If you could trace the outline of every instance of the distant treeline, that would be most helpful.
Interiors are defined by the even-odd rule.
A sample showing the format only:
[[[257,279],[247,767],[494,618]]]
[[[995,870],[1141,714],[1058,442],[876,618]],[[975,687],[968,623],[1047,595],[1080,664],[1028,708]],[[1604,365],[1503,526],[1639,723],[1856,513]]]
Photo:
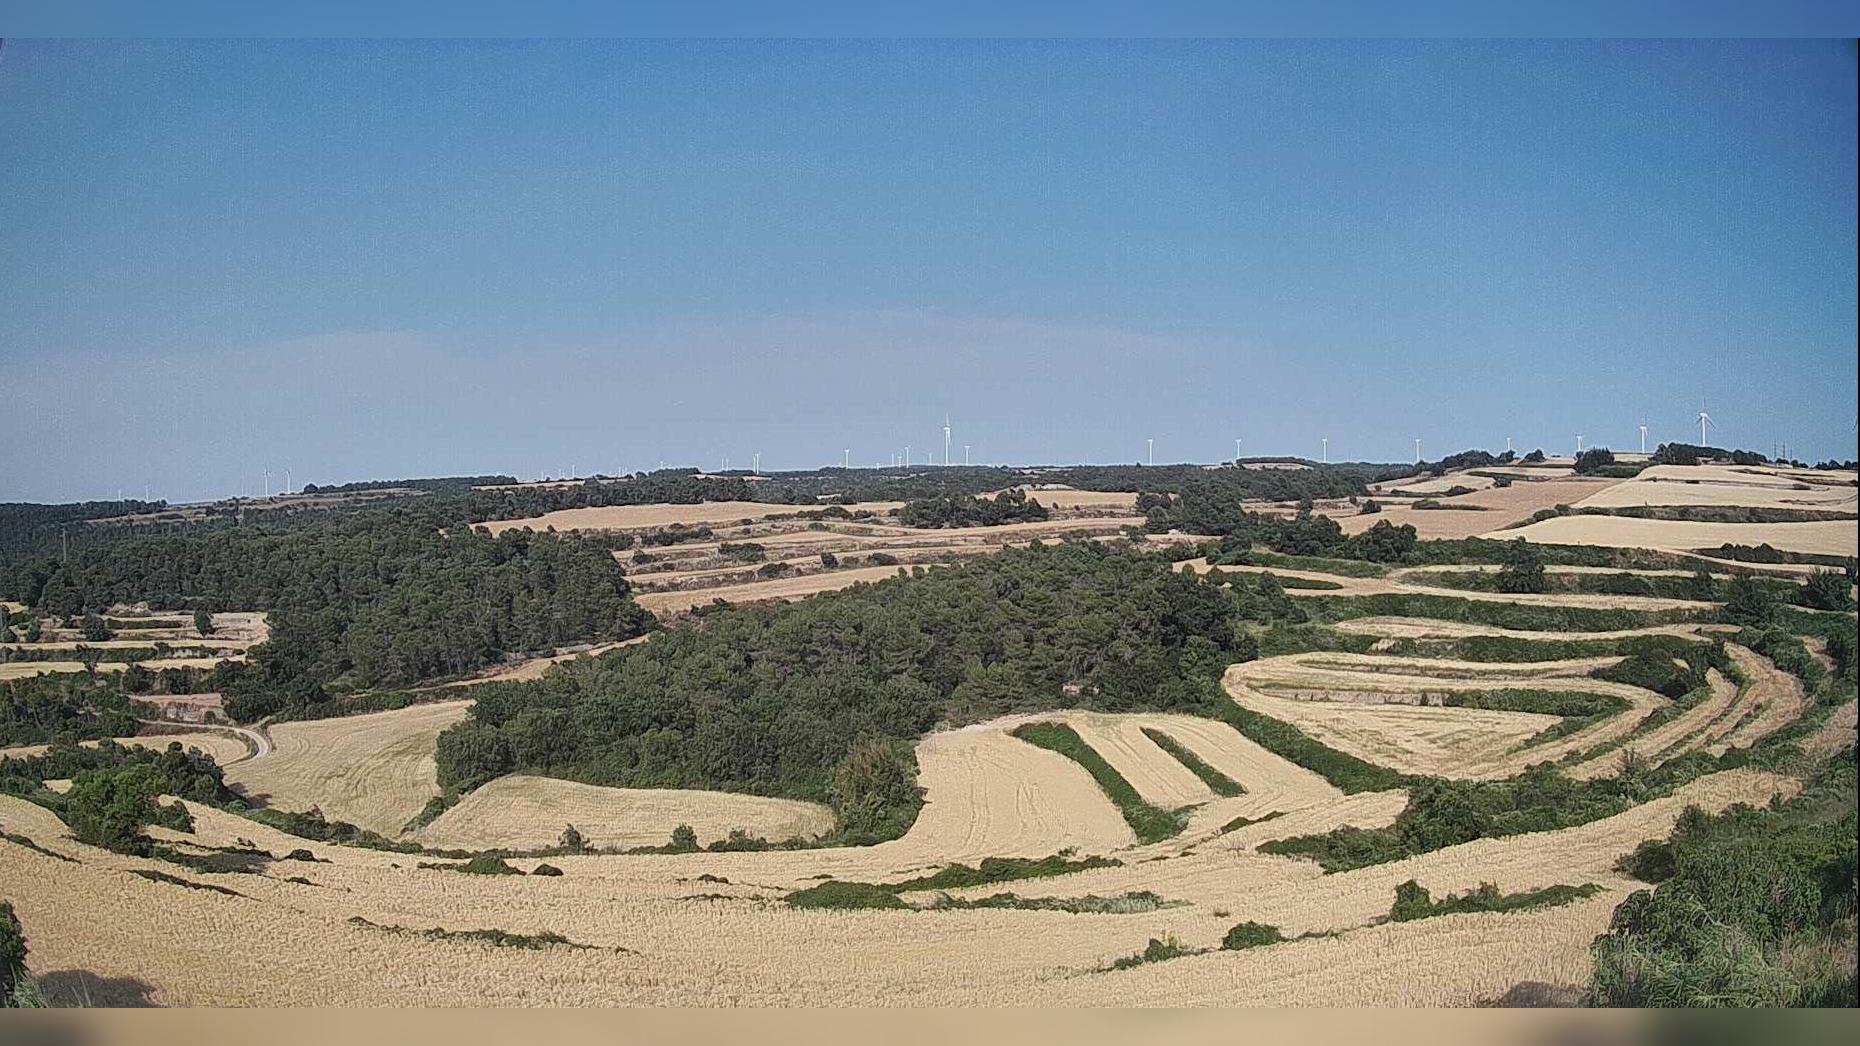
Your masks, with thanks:
[[[311,483],[302,485],[302,494],[352,493],[388,489],[410,489],[436,493],[452,493],[467,491],[476,486],[513,485],[518,482],[515,477],[506,475],[481,475],[416,479],[359,481],[325,485]]]

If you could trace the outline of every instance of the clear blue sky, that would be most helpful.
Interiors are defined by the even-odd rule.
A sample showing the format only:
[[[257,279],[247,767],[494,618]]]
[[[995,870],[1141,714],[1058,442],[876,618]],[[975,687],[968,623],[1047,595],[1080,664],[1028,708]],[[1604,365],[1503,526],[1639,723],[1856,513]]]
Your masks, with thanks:
[[[1153,436],[1159,461],[1273,453],[1393,460],[1478,446],[1634,445],[1644,415],[1655,439],[1698,438],[1690,420],[1704,400],[1720,425],[1713,440],[1816,458],[1856,454],[1856,56],[1853,42],[255,42],[64,42],[12,39],[0,51],[0,415],[11,438],[0,466],[0,500],[61,500],[143,492],[180,500],[237,493],[267,466],[299,482],[470,472],[609,471],[676,463],[814,467],[850,450],[865,465],[939,442],[944,411],[979,461],[1135,461]]]

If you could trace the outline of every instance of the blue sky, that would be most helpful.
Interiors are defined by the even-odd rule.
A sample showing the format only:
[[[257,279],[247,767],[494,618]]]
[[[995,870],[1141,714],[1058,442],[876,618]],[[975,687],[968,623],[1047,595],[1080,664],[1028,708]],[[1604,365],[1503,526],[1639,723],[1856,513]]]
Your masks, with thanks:
[[[0,499],[60,500],[150,491],[177,501],[233,493],[289,466],[296,482],[468,472],[593,472],[676,463],[813,467],[850,450],[865,465],[939,441],[944,412],[978,461],[1131,461],[1154,436],[1159,461],[1273,452],[1390,460],[1480,446],[1633,445],[1643,415],[1655,438],[1686,438],[1701,401],[1721,424],[1714,440],[1810,457],[1853,456],[1856,389],[1856,56],[1853,42],[1240,41],[1236,42],[62,42],[13,39],[0,52],[0,408],[17,440],[0,470]]]

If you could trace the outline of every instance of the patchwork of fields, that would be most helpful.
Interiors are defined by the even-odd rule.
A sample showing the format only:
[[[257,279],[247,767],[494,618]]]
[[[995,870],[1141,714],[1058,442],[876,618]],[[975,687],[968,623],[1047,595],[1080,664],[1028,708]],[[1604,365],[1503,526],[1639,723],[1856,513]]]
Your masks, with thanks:
[[[1691,579],[1692,570],[1548,566],[1538,591],[1488,591],[1462,576],[1501,569],[1488,562],[1393,565],[1292,558],[1298,566],[1219,566],[1237,599],[1263,583],[1297,616],[1258,625],[1259,655],[1214,671],[1204,703],[1184,712],[1095,707],[1088,684],[1067,684],[1079,707],[938,725],[913,746],[922,808],[901,836],[871,845],[834,845],[835,810],[819,802],[699,789],[614,787],[514,771],[447,795],[435,764],[439,734],[469,717],[475,684],[531,681],[653,649],[654,636],[559,652],[413,692],[416,704],[367,714],[135,740],[159,748],[175,740],[213,755],[246,805],[346,821],[381,837],[374,848],[306,838],[204,802],[188,802],[192,829],[149,828],[150,835],[183,854],[264,853],[240,871],[204,871],[85,844],[48,808],[0,793],[0,881],[29,931],[34,974],[81,970],[137,1000],[169,1005],[364,1006],[515,1005],[1476,1005],[1530,983],[1578,991],[1590,981],[1592,942],[1641,883],[1621,862],[1645,842],[1667,838],[1689,807],[1710,813],[1798,794],[1807,768],[1855,744],[1854,702],[1828,703],[1835,663],[1820,625],[1854,613],[1791,608],[1811,669],[1787,658],[1759,631],[1726,622],[1726,600],[1583,590],[1586,578]],[[714,602],[785,602],[1043,540],[1113,541],[1137,524],[1134,495],[1032,490],[1059,511],[1047,522],[924,531],[896,525],[891,501],[847,506],[868,519],[770,519],[792,507],[745,502],[574,509],[492,526],[647,532],[675,524],[711,528],[702,538],[615,552],[641,605],[671,619]],[[1781,469],[1653,466],[1631,480],[1582,479],[1551,465],[1498,486],[1489,470],[1456,496],[1452,476],[1389,485],[1391,496],[1443,498],[1470,508],[1422,508],[1407,500],[1366,516],[1323,504],[1353,534],[1381,521],[1414,525],[1423,539],[1471,537],[1682,552],[1767,543],[1780,552],[1855,556],[1854,520],[1711,522],[1574,513],[1528,522],[1545,508],[1720,507],[1853,511],[1852,477]],[[1628,779],[1664,782],[1553,824],[1420,845],[1398,832],[1423,792],[1504,784],[1554,766],[1573,788]],[[1390,904],[1407,882],[1444,898],[1494,886],[1504,897],[1565,889],[1556,902],[1403,921]],[[263,615],[227,616],[213,657],[238,657],[265,637]],[[520,874],[467,874],[464,853],[493,850]],[[1767,564],[1711,559],[1706,580],[1726,584]],[[1237,947],[1232,931],[1249,922],[1275,931],[1271,943]],[[81,663],[37,659],[0,668],[79,672]],[[1345,844],[1400,837],[1405,848],[1370,854]],[[1138,547],[1156,551],[1191,538],[1155,534]],[[1208,573],[1205,557],[1172,568]]]

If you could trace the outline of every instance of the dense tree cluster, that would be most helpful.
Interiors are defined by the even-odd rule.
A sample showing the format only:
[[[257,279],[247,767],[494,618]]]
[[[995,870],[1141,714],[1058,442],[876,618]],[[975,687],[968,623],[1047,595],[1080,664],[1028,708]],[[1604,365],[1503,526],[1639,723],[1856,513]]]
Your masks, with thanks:
[[[1723,1007],[1855,1006],[1856,826],[1855,750],[1851,745],[1820,772],[1801,795],[1758,810],[1740,805],[1713,816],[1692,807],[1681,816],[1670,839],[1643,844],[1623,865],[1623,870],[1657,886],[1631,895],[1615,910],[1608,933],[1593,944],[1595,1002],[1610,1006]]]
[[[481,685],[472,719],[441,735],[438,756],[442,783],[458,788],[517,770],[617,786],[707,788],[833,802],[844,823],[875,837],[904,828],[915,818],[916,792],[901,785],[901,748],[939,724],[971,722],[1011,712],[1077,707],[1119,711],[1200,708],[1238,639],[1236,605],[1225,590],[1172,570],[1162,560],[1072,543],[1030,547],[782,606],[729,608],[708,615],[699,626],[674,627],[646,643],[526,683]]]
[[[495,537],[463,526],[441,530],[421,513],[387,510],[332,519],[320,526],[250,526],[204,531],[184,536],[118,541],[74,550],[68,560],[38,560],[15,573],[20,599],[63,616],[120,602],[145,601],[160,608],[270,611],[271,641],[256,647],[227,708],[242,719],[322,703],[330,690],[401,685],[434,676],[463,672],[495,661],[503,652],[540,650],[573,641],[628,638],[651,627],[652,617],[631,601],[622,571],[603,548],[576,536],[507,531]]]
[[[0,747],[132,735],[136,730],[136,717],[119,682],[111,676],[91,673],[53,673],[0,682]]]
[[[907,502],[900,511],[900,520],[905,526],[928,528],[987,526],[1047,520],[1050,514],[1046,507],[1019,487],[1001,492],[992,498],[950,494]]]

